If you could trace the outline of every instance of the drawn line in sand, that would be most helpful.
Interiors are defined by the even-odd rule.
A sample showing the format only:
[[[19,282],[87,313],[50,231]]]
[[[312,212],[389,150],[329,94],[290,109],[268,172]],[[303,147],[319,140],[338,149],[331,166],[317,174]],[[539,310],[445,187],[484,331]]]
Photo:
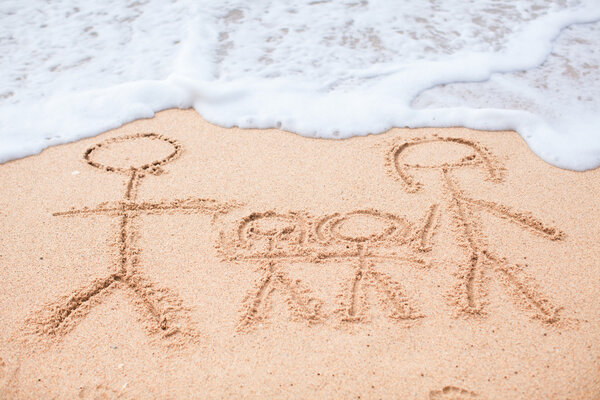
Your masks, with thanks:
[[[270,262],[260,267],[261,276],[258,282],[256,290],[250,291],[244,300],[242,316],[238,324],[238,329],[243,331],[250,329],[256,324],[265,318],[267,314],[267,309],[271,295],[278,289],[285,297],[288,308],[293,318],[297,320],[302,320],[312,323],[319,323],[323,317],[321,311],[322,302],[310,296],[308,289],[303,288],[299,281],[294,281],[290,279],[280,265],[274,262]]]
[[[487,240],[475,215],[478,209],[502,218],[527,231],[553,241],[564,240],[564,233],[556,227],[548,226],[529,213],[516,212],[507,206],[494,202],[474,199],[465,194],[456,183],[453,171],[461,168],[472,167],[483,168],[487,175],[486,179],[496,183],[502,182],[503,169],[499,162],[486,148],[474,141],[460,138],[443,138],[435,136],[431,138],[418,138],[393,146],[388,154],[387,165],[392,176],[401,181],[408,192],[414,193],[422,189],[423,185],[413,177],[412,172],[422,168],[438,170],[445,195],[445,207],[449,210],[456,229],[459,233],[460,243],[469,262],[458,269],[459,282],[454,294],[454,302],[462,312],[469,314],[484,314],[487,292],[485,271],[493,271],[503,285],[508,288],[515,299],[515,303],[529,310],[534,318],[550,323],[558,321],[560,308],[553,305],[536,288],[537,284],[523,272],[523,267],[519,265],[511,265],[506,259],[496,256],[490,251]],[[448,144],[457,145],[467,150],[467,154],[456,161],[448,161],[424,166],[414,162],[406,162],[407,152],[424,148],[429,144]],[[427,237],[426,228],[422,233]],[[431,212],[437,205],[432,205]]]
[[[410,225],[407,220],[391,213],[383,213],[376,210],[360,210],[342,214],[335,214],[322,218],[317,225],[317,235],[324,244],[335,244],[344,246],[355,245],[355,252],[352,257],[354,274],[348,288],[338,296],[340,300],[339,307],[335,312],[340,315],[342,322],[363,322],[368,320],[368,288],[373,288],[379,297],[380,305],[389,312],[388,317],[394,320],[402,320],[409,321],[422,317],[414,307],[401,284],[392,280],[387,274],[375,270],[376,260],[371,259],[371,248],[375,249],[387,244],[393,247],[397,247],[409,243],[408,234],[410,230]],[[375,228],[371,232],[368,227]]]
[[[435,233],[440,222],[440,208],[439,204],[432,204],[424,220],[423,227],[418,233],[418,249],[423,252],[431,251],[432,247],[432,243],[433,237]]]
[[[389,318],[398,321],[410,321],[421,317],[400,284],[387,275],[374,269],[377,264],[384,262],[422,267],[428,266],[425,262],[412,254],[411,244],[414,239],[407,237],[411,226],[405,219],[396,215],[375,210],[358,210],[346,213],[336,213],[322,217],[315,217],[303,212],[277,213],[273,211],[255,212],[239,221],[235,230],[228,236],[222,233],[218,249],[225,260],[256,264],[261,275],[254,287],[247,294],[244,300],[238,330],[249,330],[255,328],[258,323],[267,319],[271,294],[277,289],[286,295],[286,301],[293,319],[306,321],[311,324],[322,322],[328,317],[322,309],[323,302],[312,295],[309,289],[303,287],[302,282],[291,280],[284,269],[293,262],[318,263],[330,261],[349,263],[353,272],[338,296],[340,300],[336,312],[339,322],[364,322],[368,320],[368,308],[367,289],[373,288],[379,298],[379,305],[389,312]],[[400,252],[402,246],[409,249],[405,253]]]
[[[480,399],[477,393],[464,389],[454,386],[446,386],[440,390],[434,390],[430,391],[429,396],[429,400],[471,400]]]
[[[84,217],[95,215],[105,215],[120,218],[117,242],[119,250],[119,258],[115,270],[102,277],[93,280],[87,285],[74,291],[69,295],[43,307],[40,311],[29,317],[27,321],[35,333],[49,337],[60,338],[76,326],[95,304],[100,303],[105,296],[117,289],[123,290],[128,294],[139,311],[145,327],[149,333],[164,338],[171,338],[171,344],[183,341],[193,341],[199,337],[190,324],[189,311],[175,293],[169,289],[161,287],[144,276],[140,269],[139,257],[141,250],[137,245],[140,231],[137,225],[138,216],[145,214],[160,214],[173,212],[194,213],[205,213],[214,216],[221,213],[226,213],[238,204],[219,202],[215,200],[190,198],[183,200],[156,202],[137,202],[137,192],[142,180],[150,174],[162,174],[162,166],[178,157],[182,149],[176,141],[154,133],[143,133],[110,139],[87,149],[84,154],[84,158],[89,165],[104,171],[120,173],[128,176],[122,200],[114,203],[103,203],[94,208],[72,209],[68,211],[54,213],[53,216]],[[110,149],[112,146],[138,140],[147,140],[160,141],[169,145],[172,149],[166,157],[126,168],[98,162],[94,160],[95,152],[101,149]]]

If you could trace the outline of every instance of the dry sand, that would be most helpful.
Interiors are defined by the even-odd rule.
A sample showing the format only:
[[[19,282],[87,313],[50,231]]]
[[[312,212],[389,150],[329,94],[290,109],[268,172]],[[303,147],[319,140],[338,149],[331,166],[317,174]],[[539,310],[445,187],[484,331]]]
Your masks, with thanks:
[[[600,213],[599,196],[600,170],[579,173],[555,168],[538,159],[515,132],[480,132],[463,129],[396,129],[384,134],[338,141],[309,139],[281,131],[225,129],[207,123],[193,111],[169,110],[93,138],[45,150],[42,154],[0,165],[0,324],[0,398],[360,398],[437,399],[600,399]]]

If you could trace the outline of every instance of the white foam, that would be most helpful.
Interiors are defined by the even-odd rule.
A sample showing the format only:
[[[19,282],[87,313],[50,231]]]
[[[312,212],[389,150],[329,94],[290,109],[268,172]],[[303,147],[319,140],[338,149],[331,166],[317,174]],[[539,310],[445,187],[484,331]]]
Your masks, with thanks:
[[[19,0],[0,3],[0,54],[8,55],[0,58],[0,162],[32,154],[50,145],[89,136],[166,108],[193,106],[204,118],[224,126],[279,127],[308,136],[336,138],[382,132],[394,126],[464,126],[482,129],[516,129],[539,156],[560,167],[582,170],[600,165],[600,51],[596,43],[600,37],[600,1],[463,1],[455,0],[420,2],[391,0],[309,1],[281,2],[271,1],[243,2],[238,0],[174,1],[166,8],[163,1],[81,3],[71,0],[52,5],[40,0],[23,5]]]

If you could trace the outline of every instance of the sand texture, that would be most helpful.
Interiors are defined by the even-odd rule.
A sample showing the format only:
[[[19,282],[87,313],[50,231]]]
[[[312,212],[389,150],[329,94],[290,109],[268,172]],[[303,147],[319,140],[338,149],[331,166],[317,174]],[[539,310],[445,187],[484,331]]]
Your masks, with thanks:
[[[343,140],[309,139],[276,130],[224,129],[205,122],[195,111],[168,110],[90,139],[48,149],[39,155],[0,165],[0,398],[112,399],[179,398],[384,398],[434,400],[548,399],[600,399],[600,169],[581,173],[557,169],[537,158],[515,132],[481,132],[464,129],[395,129],[384,134]]]

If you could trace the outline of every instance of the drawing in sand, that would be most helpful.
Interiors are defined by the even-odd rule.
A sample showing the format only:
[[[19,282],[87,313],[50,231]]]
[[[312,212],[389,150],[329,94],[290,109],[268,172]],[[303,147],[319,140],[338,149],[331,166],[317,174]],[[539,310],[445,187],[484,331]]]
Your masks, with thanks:
[[[469,261],[460,267],[455,301],[462,312],[473,315],[485,313],[485,302],[487,291],[485,280],[486,275],[489,271],[510,291],[517,305],[522,305],[532,313],[532,317],[550,323],[558,321],[560,309],[551,304],[536,288],[536,284],[526,276],[521,265],[513,265],[506,259],[495,255],[490,249],[475,212],[479,210],[487,212],[511,222],[521,228],[552,241],[563,240],[564,234],[557,228],[546,225],[530,214],[515,211],[507,206],[495,202],[473,199],[461,189],[454,172],[463,168],[477,168],[484,171],[488,180],[495,183],[502,182],[502,169],[499,161],[482,146],[475,141],[459,138],[441,138],[436,136],[428,138],[418,138],[395,145],[388,154],[388,164],[391,174],[402,183],[407,192],[414,193],[423,189],[423,185],[412,175],[420,169],[438,170],[445,194],[444,206],[451,214],[456,229],[459,233],[460,243]],[[440,144],[446,146],[450,152],[452,146],[462,148],[468,154],[454,161],[424,164],[434,154],[439,157],[443,152],[433,152],[428,146]],[[413,160],[419,158],[419,151],[428,152],[426,157],[422,157],[421,163]],[[432,207],[439,207],[436,203]]]
[[[196,335],[190,323],[188,312],[177,295],[170,289],[161,287],[143,275],[139,257],[141,250],[136,246],[140,231],[137,224],[140,214],[159,214],[176,212],[191,213],[202,213],[214,216],[223,213],[227,213],[235,204],[200,198],[157,202],[146,202],[137,200],[137,192],[142,181],[147,175],[161,175],[163,166],[179,156],[182,149],[180,144],[176,141],[154,133],[141,133],[106,140],[86,150],[84,159],[88,165],[102,171],[123,175],[127,177],[123,198],[119,201],[101,204],[93,208],[74,209],[67,211],[53,213],[57,217],[88,217],[94,215],[101,215],[118,218],[120,227],[117,237],[119,257],[106,275],[93,280],[87,285],[75,290],[69,295],[45,306],[41,311],[31,316],[27,321],[33,328],[36,333],[52,337],[61,337],[74,327],[89,311],[95,305],[102,301],[103,295],[118,289],[126,291],[137,307],[148,332],[163,338],[176,337],[180,340],[193,340]],[[169,149],[167,155],[161,159],[148,162],[142,162],[138,165],[127,165],[126,159],[113,162],[121,165],[106,165],[96,159],[99,152],[107,152],[123,143],[148,140],[159,141],[161,146]],[[136,158],[143,158],[145,154],[139,154]]]
[[[363,322],[368,320],[368,289],[373,288],[377,294],[380,304],[389,311],[388,317],[397,321],[409,321],[422,317],[411,302],[404,287],[385,273],[375,269],[377,264],[386,262],[402,266],[409,265],[423,268],[427,266],[424,261],[411,255],[397,253],[403,247],[409,248],[411,226],[405,218],[389,213],[383,213],[376,210],[359,210],[342,214],[336,213],[323,218],[316,224],[316,236],[321,244],[327,246],[338,246],[338,256],[341,262],[350,263],[353,271],[351,280],[340,295],[340,306],[336,311],[344,322]],[[350,251],[340,250],[345,248]]]
[[[392,172],[412,194],[423,187],[413,176],[414,171],[424,168],[439,171],[445,194],[445,202],[431,204],[418,231],[403,216],[372,209],[362,209],[317,216],[304,212],[255,212],[237,222],[233,233],[223,234],[217,247],[224,260],[257,266],[261,276],[245,298],[238,330],[249,330],[268,317],[273,293],[277,291],[284,297],[291,317],[311,324],[325,321],[328,317],[321,300],[314,297],[301,281],[290,278],[288,271],[294,262],[311,263],[335,262],[350,266],[352,270],[344,284],[334,313],[342,323],[365,322],[369,320],[370,294],[371,289],[391,320],[409,322],[421,317],[404,286],[376,267],[384,262],[401,267],[429,267],[417,254],[431,250],[432,239],[443,210],[451,212],[468,263],[460,267],[455,300],[461,311],[470,314],[483,314],[486,296],[485,274],[490,270],[536,318],[551,323],[557,321],[559,309],[541,295],[519,265],[513,265],[490,250],[475,214],[476,209],[486,211],[550,240],[561,240],[564,234],[556,228],[547,226],[529,214],[517,212],[499,203],[474,199],[461,190],[453,171],[463,168],[481,168],[492,182],[500,182],[502,169],[496,159],[481,145],[467,139],[434,137],[414,139],[392,147],[388,161]],[[105,276],[97,278],[63,298],[46,306],[26,320],[36,333],[58,338],[69,331],[107,294],[118,288],[127,292],[137,308],[148,332],[163,337],[196,338],[187,310],[173,290],[159,286],[144,275],[137,244],[140,233],[138,216],[145,214],[184,213],[202,213],[214,216],[227,213],[239,204],[200,198],[156,202],[138,201],[137,194],[141,181],[150,175],[161,175],[163,166],[180,156],[181,147],[176,141],[154,133],[143,133],[109,139],[85,150],[84,160],[90,166],[102,171],[127,176],[125,188],[121,201],[103,203],[93,208],[74,209],[53,213],[57,217],[107,216],[119,219],[117,239],[119,258]],[[165,156],[157,160],[129,165],[127,160],[102,161],[113,147],[141,140],[155,141],[169,149]],[[424,149],[430,143],[450,144],[468,149],[468,154],[456,161],[423,165],[406,159],[407,150]]]
[[[254,328],[258,322],[265,320],[268,316],[271,294],[278,289],[285,297],[292,318],[314,323],[323,321],[328,317],[322,309],[322,301],[312,296],[309,290],[303,287],[300,281],[290,279],[285,269],[297,262],[311,263],[334,262],[347,264],[352,267],[351,277],[344,286],[336,312],[341,322],[365,322],[368,318],[368,288],[374,289],[380,299],[379,303],[388,313],[389,318],[398,321],[409,321],[420,317],[401,284],[392,280],[387,274],[377,271],[375,267],[378,263],[386,262],[423,268],[427,266],[424,261],[412,255],[412,250],[408,249],[410,224],[400,216],[375,210],[358,210],[316,217],[303,212],[277,213],[273,211],[253,213],[239,222],[234,233],[228,236],[223,233],[219,249],[224,259],[241,263],[257,265],[262,276],[246,296],[238,329],[245,330]]]

